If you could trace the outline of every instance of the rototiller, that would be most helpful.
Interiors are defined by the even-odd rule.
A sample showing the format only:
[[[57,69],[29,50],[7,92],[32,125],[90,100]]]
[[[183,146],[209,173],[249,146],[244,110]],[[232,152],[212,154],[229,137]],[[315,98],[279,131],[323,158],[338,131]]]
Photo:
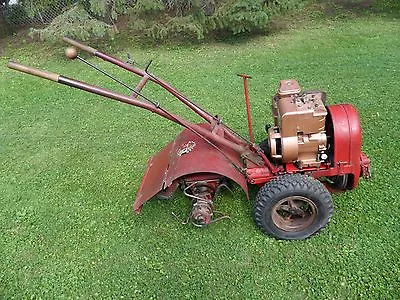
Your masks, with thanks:
[[[221,117],[213,115],[200,107],[169,84],[148,71],[150,63],[143,70],[131,63],[120,60],[95,49],[68,38],[63,40],[75,47],[67,49],[66,53],[69,58],[81,60],[131,90],[131,95],[126,95],[49,72],[29,67],[10,61],[7,67],[109,98],[146,109],[182,126],[184,130],[158,153],[150,158],[133,206],[134,212],[139,213],[143,205],[153,197],[170,198],[179,186],[192,202],[192,208],[187,221],[201,227],[225,217],[215,210],[214,200],[217,193],[229,180],[238,184],[248,197],[248,183],[261,187],[254,202],[254,218],[257,225],[266,233],[278,239],[304,239],[318,232],[328,224],[334,211],[331,193],[354,189],[357,185],[360,177],[370,178],[370,161],[361,151],[361,129],[358,113],[351,104],[325,105],[326,93],[319,91],[301,91],[297,80],[281,80],[277,94],[272,98],[273,126],[266,126],[266,139],[258,145],[254,143],[251,121],[247,82],[248,76],[243,74],[248,123],[250,139],[246,139],[222,122]],[[143,95],[142,89],[150,81],[160,86],[205,120],[205,123],[194,124],[168,111],[158,103]],[[140,82],[133,88],[80,57],[77,53],[76,47],[142,77]]]

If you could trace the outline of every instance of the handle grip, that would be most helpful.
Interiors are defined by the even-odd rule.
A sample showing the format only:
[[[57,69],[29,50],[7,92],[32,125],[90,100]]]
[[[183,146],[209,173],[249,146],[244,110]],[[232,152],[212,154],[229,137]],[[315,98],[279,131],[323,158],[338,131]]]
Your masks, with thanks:
[[[27,66],[11,61],[7,62],[7,67],[25,73],[33,75],[47,79],[53,81],[58,82],[60,75],[55,73],[50,72]]]
[[[63,40],[67,43],[68,43],[73,46],[77,48],[87,52],[93,55],[97,52],[97,50],[89,46],[82,44],[79,42],[67,37],[64,37]]]

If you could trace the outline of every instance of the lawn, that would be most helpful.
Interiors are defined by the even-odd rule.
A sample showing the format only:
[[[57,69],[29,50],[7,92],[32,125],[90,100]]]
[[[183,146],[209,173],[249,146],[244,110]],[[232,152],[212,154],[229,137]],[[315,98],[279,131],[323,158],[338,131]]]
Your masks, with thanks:
[[[148,158],[176,136],[181,130],[178,126],[145,111],[7,69],[5,65],[11,57],[17,61],[111,88],[114,84],[83,65],[63,58],[63,46],[29,45],[8,49],[0,59],[0,275],[0,298],[155,298],[175,299],[180,298],[345,299],[349,298],[398,299],[400,282],[399,168],[400,128],[399,102],[400,88],[400,21],[392,16],[366,15],[358,18],[319,19],[304,26],[266,36],[236,41],[181,46],[167,45],[156,47],[111,45],[112,53],[124,58],[129,51],[140,63],[155,59],[150,69],[214,114],[220,114],[226,122],[243,134],[247,134],[241,79],[235,74],[246,73],[254,77],[249,82],[256,141],[265,138],[264,125],[271,122],[270,101],[281,79],[296,78],[304,89],[322,89],[328,93],[328,103],[351,103],[359,109],[363,130],[363,149],[372,160],[373,177],[369,182],[361,181],[357,190],[334,196],[335,214],[329,226],[317,236],[304,241],[278,241],[261,234],[252,221],[252,204],[238,188],[233,186],[233,195],[226,190],[217,199],[218,208],[233,218],[202,229],[181,225],[171,215],[172,211],[184,217],[189,208],[188,201],[180,194],[171,201],[151,200],[139,216],[132,214],[132,205]],[[146,87],[145,92],[172,110],[192,120],[198,120],[187,110],[159,90]],[[128,82],[133,82],[129,74],[97,60],[89,59]]]

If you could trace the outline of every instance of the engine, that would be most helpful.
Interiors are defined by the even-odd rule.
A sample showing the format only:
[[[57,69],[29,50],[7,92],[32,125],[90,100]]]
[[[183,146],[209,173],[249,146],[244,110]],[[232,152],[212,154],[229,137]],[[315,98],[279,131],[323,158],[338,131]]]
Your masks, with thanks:
[[[325,106],[326,93],[319,91],[314,91],[302,92],[296,80],[281,80],[278,92],[274,97],[272,101],[272,108],[274,120],[274,125],[268,129],[268,148],[267,152],[272,159],[285,163],[294,162],[299,168],[310,167],[317,167],[328,158],[327,151],[328,145],[325,125],[328,112]]]

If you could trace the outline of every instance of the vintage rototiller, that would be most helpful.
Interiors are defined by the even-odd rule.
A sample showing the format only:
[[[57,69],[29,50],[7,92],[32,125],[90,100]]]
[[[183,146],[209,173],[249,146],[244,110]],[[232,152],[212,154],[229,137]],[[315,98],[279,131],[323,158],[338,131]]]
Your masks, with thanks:
[[[354,189],[357,185],[360,177],[370,178],[370,161],[361,151],[361,129],[358,113],[351,104],[325,105],[326,93],[319,91],[301,91],[297,80],[282,80],[277,93],[272,100],[273,126],[266,126],[266,139],[259,144],[254,144],[247,87],[247,75],[243,75],[248,122],[250,138],[246,139],[222,122],[219,116],[215,116],[200,107],[169,84],[148,71],[149,64],[144,71],[130,63],[115,58],[95,49],[68,38],[63,38],[66,42],[97,57],[114,64],[141,77],[140,81],[134,89],[79,56],[75,48],[68,48],[66,53],[69,58],[81,60],[131,90],[131,95],[125,95],[56,74],[26,66],[10,61],[7,67],[109,98],[146,109],[182,126],[184,129],[176,138],[150,159],[139,189],[133,208],[136,213],[140,212],[144,203],[154,197],[170,198],[178,187],[192,200],[192,208],[187,220],[198,226],[204,226],[224,217],[215,211],[214,200],[217,193],[230,180],[238,184],[248,196],[248,183],[261,187],[254,202],[254,218],[257,225],[266,233],[278,239],[304,239],[316,233],[326,226],[330,220],[333,212],[332,198],[330,193]],[[159,103],[149,99],[142,94],[142,89],[149,81],[159,85],[204,119],[204,123],[194,124],[164,109]]]

